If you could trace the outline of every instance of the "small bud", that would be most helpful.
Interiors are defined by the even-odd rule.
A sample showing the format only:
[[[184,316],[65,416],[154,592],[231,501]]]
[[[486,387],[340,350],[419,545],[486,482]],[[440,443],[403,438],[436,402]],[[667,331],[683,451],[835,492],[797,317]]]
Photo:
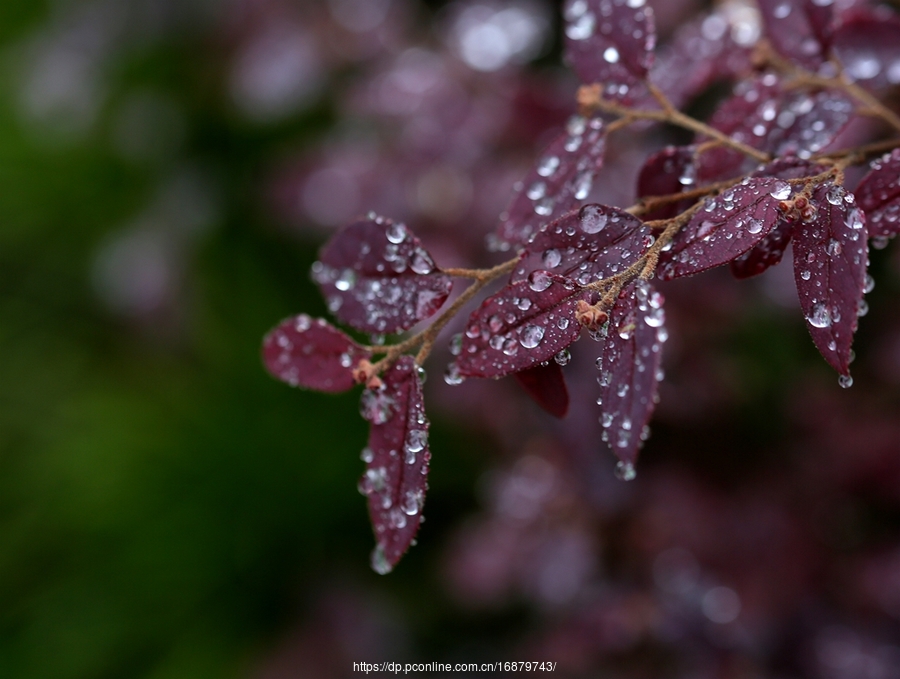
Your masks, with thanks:
[[[597,329],[608,320],[608,314],[604,311],[596,306],[592,306],[583,300],[579,300],[576,304],[575,318],[578,323],[589,329]]]
[[[355,382],[359,384],[368,384],[371,379],[374,375],[374,365],[367,359],[363,358],[359,362],[356,368],[352,371],[352,375]]]

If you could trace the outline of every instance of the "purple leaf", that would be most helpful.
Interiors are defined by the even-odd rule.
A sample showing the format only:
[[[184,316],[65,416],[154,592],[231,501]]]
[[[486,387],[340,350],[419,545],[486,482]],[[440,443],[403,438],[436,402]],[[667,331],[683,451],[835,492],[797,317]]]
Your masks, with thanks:
[[[589,301],[593,294],[577,287],[571,280],[542,271],[537,271],[526,281],[510,284],[486,300],[470,316],[457,363],[460,376],[500,377],[529,368],[551,359],[577,339],[582,326],[575,320],[575,307],[579,300]]]
[[[564,377],[559,364],[554,360],[545,365],[541,364],[516,373],[513,375],[529,396],[545,411],[558,418],[564,418],[568,412],[569,402],[569,396]]]
[[[537,234],[523,253],[521,262],[511,275],[511,282],[523,281],[537,271],[543,270],[573,279],[580,285],[586,285],[618,273],[637,261],[653,243],[651,229],[643,224],[638,218],[618,208],[595,204],[591,204],[568,214],[550,224]]]
[[[637,186],[637,194],[639,198],[670,195],[682,192],[686,186],[694,184],[696,179],[695,146],[669,146],[649,157],[645,162],[639,174]],[[677,201],[660,207],[645,215],[647,219],[665,219],[678,214],[682,209]]]
[[[794,273],[801,306],[813,341],[828,363],[843,376],[849,375],[850,350],[858,318],[858,311],[863,298],[867,263],[867,238],[864,213],[854,204],[854,196],[839,186],[829,183],[816,187],[810,203],[816,210],[809,220],[797,223],[794,236]]]
[[[598,376],[602,414],[600,420],[604,430],[603,437],[626,467],[625,474],[632,473],[638,451],[647,435],[645,427],[655,407],[658,383],[661,378],[661,347],[667,336],[664,324],[663,297],[646,282],[639,279],[623,290],[611,313],[601,354],[597,360]]]
[[[662,253],[657,273],[661,279],[666,280],[697,273],[731,261],[759,243],[771,230],[782,215],[778,207],[780,202],[790,196],[791,190],[789,183],[770,177],[748,178],[714,198],[707,199],[704,204],[674,238],[671,249]]]
[[[770,232],[754,247],[730,262],[731,271],[736,278],[742,279],[757,275],[780,262],[790,242],[793,233],[794,223],[790,216],[784,215],[776,223]],[[772,162],[757,172],[753,176],[772,177],[780,179],[795,179],[818,174],[823,168],[795,157],[785,157]],[[793,185],[791,195],[787,198],[792,198],[802,190],[802,186]]]
[[[657,56],[650,73],[650,80],[663,92],[676,108],[682,108],[694,98],[719,80],[734,79],[751,70],[750,49],[733,41],[733,25],[727,12],[719,10],[687,24],[678,29],[670,42],[657,52]]]
[[[815,72],[827,58],[833,32],[832,22],[833,14],[831,5],[813,0],[756,0],[762,16],[766,36],[779,54],[809,70]]]
[[[889,238],[900,232],[900,149],[896,149],[880,159],[872,162],[870,170],[860,182],[855,192],[857,203],[866,215],[866,224],[870,238]]]
[[[543,152],[534,168],[530,171],[523,182],[516,185],[514,194],[506,211],[502,214],[497,236],[502,244],[520,246],[525,244],[541,227],[576,207],[588,197],[596,174],[602,166],[605,149],[605,127],[602,119],[573,116],[567,124],[565,132],[554,140]]]
[[[876,88],[881,88],[900,84],[900,20],[892,12],[864,9],[857,9],[849,17],[845,18],[835,32],[833,43],[833,50],[851,78]]]
[[[318,283],[331,311],[342,321],[359,330],[376,333],[390,333],[405,330],[435,313],[445,301],[452,287],[452,280],[437,269],[431,256],[421,245],[420,241],[402,224],[378,217],[352,223],[333,236],[320,252],[320,260],[313,265],[313,278]]]
[[[846,95],[833,90],[821,91],[814,94],[797,90],[782,90],[778,78],[772,74],[766,74],[758,79],[739,85],[734,95],[723,103],[711,119],[710,124],[735,140],[775,156],[789,154],[807,157],[827,147],[853,118],[854,104]],[[697,173],[699,180],[705,183],[735,176],[746,170],[750,161],[737,151],[726,148],[714,148],[701,155]]]
[[[644,5],[644,0],[568,0],[564,8],[565,28],[565,55],[579,79],[586,84],[605,83],[604,94],[608,97],[630,101],[632,90],[642,83],[652,63],[656,37],[652,10]]]
[[[344,392],[354,386],[353,371],[361,359],[368,359],[371,355],[346,335],[330,325],[324,319],[312,319],[305,313],[283,321],[265,336],[261,353],[267,370],[275,377],[292,385],[332,393]]]
[[[360,492],[367,497],[370,517],[376,540],[371,560],[373,569],[382,574],[390,572],[410,546],[421,523],[431,453],[428,446],[429,420],[425,417],[421,377],[412,357],[403,355],[382,377],[383,385],[377,389],[366,389],[362,394],[361,413],[371,423],[368,444],[361,454],[367,468],[359,483]]]

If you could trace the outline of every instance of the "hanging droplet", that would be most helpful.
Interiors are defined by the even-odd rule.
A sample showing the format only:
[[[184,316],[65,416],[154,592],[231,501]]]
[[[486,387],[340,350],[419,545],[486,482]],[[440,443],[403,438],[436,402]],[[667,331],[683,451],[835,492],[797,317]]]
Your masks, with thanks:
[[[839,384],[842,388],[850,388],[853,384],[853,378],[849,375],[840,375],[838,380]]]
[[[636,477],[636,470],[633,464],[629,462],[620,461],[616,464],[615,473],[616,477],[624,481],[633,481]]]
[[[524,348],[529,349],[537,347],[543,339],[545,331],[543,327],[536,325],[527,325],[521,332],[519,341]]]

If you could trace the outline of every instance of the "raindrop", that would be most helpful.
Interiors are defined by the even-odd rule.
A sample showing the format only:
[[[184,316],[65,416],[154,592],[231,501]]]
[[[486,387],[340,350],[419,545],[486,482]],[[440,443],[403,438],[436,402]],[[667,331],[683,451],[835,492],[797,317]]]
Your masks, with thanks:
[[[426,275],[432,272],[434,268],[433,262],[428,254],[423,250],[417,249],[413,256],[410,267],[416,274],[422,275]]]
[[[573,40],[584,40],[592,36],[596,23],[595,15],[591,12],[585,12],[573,22],[568,25],[566,29],[566,36]]]
[[[458,366],[455,362],[451,362],[448,366],[444,374],[444,382],[451,386],[456,386],[463,383],[465,379],[459,372]]]
[[[618,51],[615,47],[611,46],[604,51],[603,56],[604,60],[610,64],[617,63],[620,57]]]
[[[838,380],[839,384],[842,388],[850,388],[853,384],[853,378],[849,375],[840,375]]]
[[[570,362],[571,358],[571,352],[567,349],[563,349],[553,357],[556,363],[561,366],[565,366]]]
[[[535,270],[529,277],[529,285],[530,289],[536,292],[541,292],[549,288],[552,283],[552,278],[546,271],[540,270]]]
[[[778,181],[770,194],[775,200],[785,200],[791,195],[791,186],[786,182],[782,181]]]
[[[374,453],[370,447],[364,447],[361,452],[360,457],[362,461],[368,464],[374,461]]]
[[[636,477],[636,471],[634,465],[629,462],[620,461],[616,464],[615,473],[616,477],[624,481],[633,481]]]
[[[818,303],[813,305],[811,314],[807,316],[807,320],[813,327],[820,328],[824,328],[829,327],[832,323],[831,312],[826,305]]]
[[[457,333],[452,336],[449,345],[449,350],[452,356],[457,356],[460,354],[462,346],[462,333]]]
[[[871,274],[866,273],[865,280],[863,292],[866,294],[871,293],[875,286],[875,281]]]
[[[383,575],[390,573],[393,568],[388,561],[385,555],[384,548],[381,544],[378,544],[373,551],[371,555],[370,562],[371,566],[376,573]]]
[[[401,223],[392,223],[387,227],[386,236],[389,242],[396,244],[402,243],[405,240],[407,233],[405,226]]]
[[[560,159],[556,156],[550,155],[551,156],[546,156],[539,161],[537,168],[538,175],[545,177],[549,177],[554,174],[559,167],[560,163]]]
[[[556,268],[561,262],[561,257],[560,252],[556,249],[547,249],[542,256],[542,264],[548,269]]]
[[[544,337],[544,328],[536,325],[527,325],[521,332],[519,341],[524,348],[529,349],[537,347]]]

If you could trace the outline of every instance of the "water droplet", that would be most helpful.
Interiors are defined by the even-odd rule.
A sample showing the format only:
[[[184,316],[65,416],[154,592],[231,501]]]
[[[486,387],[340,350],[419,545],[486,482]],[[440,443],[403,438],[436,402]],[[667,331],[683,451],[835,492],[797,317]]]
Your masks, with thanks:
[[[382,391],[369,389],[365,389],[361,395],[360,404],[360,413],[362,417],[373,424],[380,425],[388,421],[392,415],[392,411],[394,404],[394,400]]]
[[[559,167],[560,163],[560,160],[557,156],[549,155],[540,160],[537,167],[537,174],[543,177],[549,177],[554,174]]]
[[[565,366],[570,362],[571,358],[571,352],[567,349],[563,349],[553,357],[556,363],[561,366]]]
[[[456,362],[452,362],[448,365],[444,375],[444,382],[451,386],[456,386],[463,383],[465,379],[462,375],[460,375],[458,366]]]
[[[428,434],[426,430],[421,430],[413,429],[408,432],[404,448],[407,454],[415,454],[422,451],[427,446]],[[409,457],[407,457],[407,462],[410,462]]]
[[[620,461],[616,464],[615,473],[616,477],[624,481],[633,481],[636,477],[636,471],[634,465],[629,462]]]
[[[488,327],[492,333],[497,333],[501,331],[504,326],[504,321],[496,314],[491,316],[488,320]]]
[[[844,195],[844,191],[842,187],[835,185],[830,187],[826,193],[826,199],[830,204],[835,206],[840,205],[843,199]]]
[[[362,449],[360,456],[361,460],[367,464],[373,462],[374,458],[374,453],[370,447],[366,447]]]
[[[522,297],[524,298],[519,299],[516,304],[517,308],[523,311],[526,311],[532,307],[532,303],[531,299],[527,297]]]
[[[604,60],[610,64],[618,62],[620,57],[618,50],[615,47],[611,46],[604,51],[603,56]]]
[[[813,305],[811,313],[807,318],[808,322],[814,327],[819,328],[824,328],[829,327],[832,323],[831,312],[826,305],[818,303]]]
[[[405,240],[407,233],[405,225],[401,223],[390,223],[386,230],[386,235],[387,239],[390,243],[397,244],[401,243]]]
[[[543,327],[535,325],[527,325],[521,332],[519,341],[524,348],[529,349],[537,347],[543,339],[545,331]]]
[[[598,233],[604,229],[608,220],[608,216],[603,210],[602,206],[592,205],[588,205],[581,209],[579,214],[580,226],[585,233],[592,234]]]
[[[838,380],[839,384],[842,388],[850,388],[853,384],[853,378],[849,375],[840,375]]]
[[[861,300],[858,305],[857,314],[858,317],[862,317],[866,315],[869,310],[869,306],[867,300]]]
[[[410,268],[417,274],[422,275],[426,275],[432,272],[434,268],[433,262],[427,252],[421,249],[417,249],[414,254],[410,263]]]
[[[595,15],[591,12],[586,12],[566,27],[566,36],[573,40],[585,40],[593,35],[596,23]]]
[[[547,249],[542,255],[542,265],[548,269],[552,269],[558,266],[561,262],[561,253],[556,249]]]
[[[839,255],[842,251],[842,247],[839,241],[835,239],[830,239],[826,247],[826,251],[829,256],[835,256]]]
[[[747,221],[747,229],[750,234],[757,234],[761,232],[763,228],[764,224],[762,220],[752,218]]]
[[[529,277],[529,285],[530,289],[536,292],[541,292],[549,288],[552,283],[551,275],[542,270],[535,270]]]
[[[383,575],[390,573],[393,568],[388,561],[385,555],[384,548],[381,544],[377,544],[371,555],[370,562],[372,569],[377,573]]]
[[[791,187],[787,182],[781,181],[777,181],[770,195],[777,200],[785,200],[791,195]]]
[[[404,513],[409,516],[414,516],[420,512],[424,502],[424,497],[421,491],[410,491],[412,490],[406,492],[401,504],[401,508]]]
[[[527,191],[526,194],[528,198],[535,201],[543,198],[546,194],[546,183],[542,181],[537,181],[530,186]]]
[[[811,276],[811,272],[808,270],[802,270],[800,273],[800,277],[805,281],[806,281],[810,280]]]
[[[450,340],[449,346],[449,350],[452,356],[457,356],[460,354],[462,346],[462,341],[463,341],[461,333],[457,333],[452,336]]]
[[[866,294],[871,293],[875,286],[875,281],[873,277],[867,273],[865,277],[865,280],[863,292]]]

